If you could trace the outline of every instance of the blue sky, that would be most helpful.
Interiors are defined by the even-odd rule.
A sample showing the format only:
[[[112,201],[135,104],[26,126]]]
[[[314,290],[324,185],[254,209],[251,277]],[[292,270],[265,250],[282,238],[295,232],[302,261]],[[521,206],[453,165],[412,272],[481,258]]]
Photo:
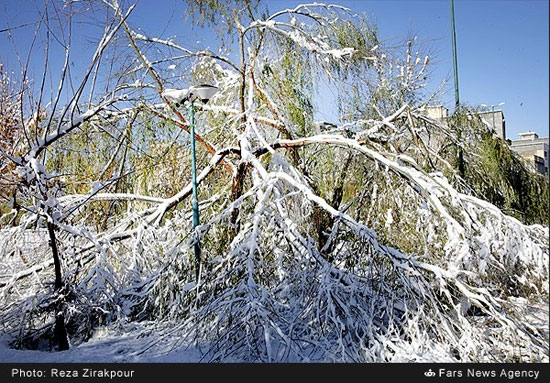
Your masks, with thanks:
[[[541,136],[548,136],[549,112],[549,0],[455,0],[455,14],[459,69],[460,102],[472,106],[498,104],[502,102],[507,125],[507,137],[516,139],[518,133],[530,130],[536,132]],[[452,111],[454,104],[452,64],[450,9],[450,0],[374,0],[355,1],[333,1],[359,12],[365,12],[378,26],[380,39],[387,45],[398,45],[408,38],[415,36],[434,54],[433,62],[432,88],[445,79],[449,80],[442,102]],[[201,45],[216,48],[215,36],[202,29],[193,29],[184,20],[183,2],[179,0],[161,0],[153,1],[141,0],[130,21],[134,26],[139,25],[150,35],[178,36],[178,41],[184,41],[188,47],[194,47],[199,40]],[[2,0],[0,10],[0,30],[36,19],[34,1]],[[74,58],[83,57],[90,54],[90,41],[101,32],[97,27],[80,23],[74,33]],[[7,33],[0,33],[0,60],[13,68],[16,62],[12,54],[13,44],[7,40]],[[35,28],[30,26],[14,30],[13,34],[22,54],[28,46]],[[301,1],[274,0],[267,2],[271,11],[294,6]],[[39,41],[33,58],[35,66],[41,64]],[[52,64],[62,63],[63,56],[52,58]],[[80,60],[75,59],[77,68]]]

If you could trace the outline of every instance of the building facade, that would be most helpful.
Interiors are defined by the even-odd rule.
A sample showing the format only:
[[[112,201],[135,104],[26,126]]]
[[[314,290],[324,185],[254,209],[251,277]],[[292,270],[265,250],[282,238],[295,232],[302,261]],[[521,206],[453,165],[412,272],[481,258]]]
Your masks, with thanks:
[[[504,140],[506,139],[506,133],[505,118],[502,110],[494,110],[492,111],[486,111],[478,112],[477,114],[482,121],[489,127],[494,131],[494,134]]]
[[[428,117],[442,122],[443,121],[448,118],[448,109],[443,106],[439,105],[437,106],[429,106],[424,109],[424,114]]]
[[[519,133],[519,139],[515,141],[512,141],[511,148],[532,164],[536,171],[544,175],[549,179],[549,138],[539,138],[535,132]]]
[[[473,114],[477,116],[494,132],[494,134],[498,137],[506,141],[506,123],[504,114],[502,110],[493,110],[491,111],[483,111]],[[436,106],[427,106],[423,111],[426,116],[441,122],[445,122],[449,116],[448,109],[440,105]]]
[[[550,179],[549,172],[549,138],[539,138],[535,132],[519,133],[519,140],[513,141],[506,138],[506,122],[504,114],[502,110],[491,110],[489,111],[483,111],[475,113],[493,132],[494,136],[498,137],[507,142],[513,150],[528,161],[537,172],[542,174]],[[423,112],[426,116],[445,124],[449,116],[448,109],[440,105],[438,106],[429,106],[424,108]],[[439,140],[435,137],[429,136],[423,137],[432,148],[437,147]]]

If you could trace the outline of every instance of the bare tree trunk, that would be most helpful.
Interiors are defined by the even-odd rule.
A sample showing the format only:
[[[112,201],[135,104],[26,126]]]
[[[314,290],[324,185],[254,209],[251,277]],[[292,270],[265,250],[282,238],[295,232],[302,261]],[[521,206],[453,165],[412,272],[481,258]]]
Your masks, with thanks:
[[[334,217],[325,210],[315,206],[313,213],[313,219],[318,237],[318,246],[319,250],[324,248],[329,238],[330,234],[325,231],[330,229],[334,224]],[[343,198],[343,192],[344,182],[346,177],[353,157],[353,153],[350,153],[347,158],[334,189],[331,202],[331,206],[338,210]],[[328,246],[330,247],[321,253],[326,260],[332,262],[332,257],[327,255],[332,252],[332,246]]]
[[[65,326],[65,320],[63,310],[63,305],[64,299],[60,299],[57,304],[56,302],[55,309],[54,341],[57,343],[58,351],[68,350],[69,348],[68,335]],[[54,262],[55,278],[55,283],[54,287],[56,292],[61,292],[62,288],[62,284],[61,267],[55,232],[55,225],[51,222],[47,222],[47,228],[49,236],[49,243],[52,250],[52,254]]]
[[[242,163],[238,165],[236,174],[233,179],[231,195],[231,201],[235,201],[242,195],[244,182],[246,175],[247,169],[248,167],[246,163]],[[235,208],[231,213],[231,217],[230,221],[232,230],[234,236],[239,230],[238,229],[237,222],[239,214],[239,208]]]
[[[239,40],[241,63],[241,86],[239,92],[239,99],[242,116],[241,117],[241,126],[244,130],[247,122],[245,112],[246,108],[245,103],[246,77],[246,66],[244,46],[244,36],[241,32],[239,35]],[[247,164],[241,162],[237,167],[237,168],[232,181],[231,202],[235,201],[242,195],[244,182],[247,168]],[[239,230],[237,223],[240,208],[234,208],[231,213],[230,224],[230,238],[233,238]]]
[[[62,286],[61,268],[55,233],[55,225],[51,222],[47,222],[47,228],[49,236],[49,243],[52,250],[52,254],[54,262],[55,278],[55,290],[61,290]]]

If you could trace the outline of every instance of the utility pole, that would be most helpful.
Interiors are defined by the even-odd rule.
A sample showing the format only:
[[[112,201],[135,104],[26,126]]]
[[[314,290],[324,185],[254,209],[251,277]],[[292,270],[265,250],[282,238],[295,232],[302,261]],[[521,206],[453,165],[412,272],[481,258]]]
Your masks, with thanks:
[[[455,27],[454,10],[454,0],[451,0],[451,13],[452,33],[452,37],[453,59],[454,74],[455,96],[455,107],[458,108],[460,103],[459,96],[458,72],[457,60],[456,37]]]

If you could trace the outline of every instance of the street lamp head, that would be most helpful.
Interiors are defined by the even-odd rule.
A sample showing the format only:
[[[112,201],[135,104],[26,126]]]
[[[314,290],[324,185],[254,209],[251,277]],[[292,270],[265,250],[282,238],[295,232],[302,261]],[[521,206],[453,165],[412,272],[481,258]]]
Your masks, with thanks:
[[[205,84],[200,84],[202,85],[192,87],[190,88],[190,92],[192,96],[195,96],[195,98],[199,98],[202,102],[206,104],[218,91],[219,89],[216,87],[211,85]]]

